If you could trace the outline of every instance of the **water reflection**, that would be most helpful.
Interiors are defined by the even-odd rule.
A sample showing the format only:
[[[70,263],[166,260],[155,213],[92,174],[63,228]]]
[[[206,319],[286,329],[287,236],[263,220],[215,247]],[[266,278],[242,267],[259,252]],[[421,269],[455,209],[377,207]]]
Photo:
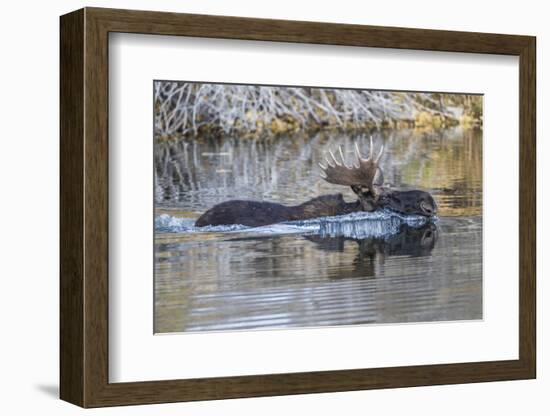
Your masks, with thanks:
[[[306,239],[315,243],[317,249],[329,252],[338,252],[342,253],[347,249],[346,245],[357,245],[356,250],[356,255],[352,263],[355,267],[358,273],[353,277],[375,277],[375,263],[384,264],[387,258],[393,256],[403,256],[420,257],[429,255],[435,246],[437,239],[437,226],[431,222],[419,227],[414,227],[407,224],[402,224],[398,233],[385,237],[374,237],[361,239],[342,236],[324,236],[316,235],[304,236]],[[342,279],[341,275],[332,278]]]
[[[429,255],[435,246],[437,239],[437,227],[434,223],[430,222],[420,227],[414,227],[407,224],[402,224],[398,233],[385,237],[375,237],[362,239],[342,236],[329,236],[313,235],[305,236],[306,239],[315,243],[320,250],[344,252],[345,242],[355,242],[358,246],[358,253],[360,257],[371,257],[376,255],[385,256],[405,255],[416,257]]]
[[[417,322],[480,319],[482,310],[481,289],[481,222],[476,218],[461,219],[449,218],[440,220],[435,230],[433,224],[419,229],[408,228],[386,240],[378,238],[360,240],[338,237],[284,235],[278,236],[238,236],[221,235],[191,236],[164,234],[157,238],[155,331],[167,332],[310,327],[324,325],[353,325],[371,323]]]

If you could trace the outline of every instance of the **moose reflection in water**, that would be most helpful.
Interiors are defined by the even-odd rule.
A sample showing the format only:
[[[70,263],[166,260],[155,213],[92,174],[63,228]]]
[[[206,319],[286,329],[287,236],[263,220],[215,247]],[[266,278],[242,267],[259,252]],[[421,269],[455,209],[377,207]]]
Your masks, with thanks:
[[[437,242],[437,226],[431,222],[427,222],[424,226],[416,227],[403,223],[396,234],[384,237],[373,237],[360,239],[351,237],[339,236],[307,235],[306,239],[315,243],[318,249],[329,252],[344,252],[349,244],[357,246],[357,254],[352,264],[355,266],[351,274],[344,277],[376,277],[376,264],[385,263],[386,259],[392,256],[400,256],[421,257],[430,255]],[[343,277],[338,275],[337,280]]]
[[[376,264],[384,264],[386,260],[393,256],[423,257],[429,256],[436,245],[438,234],[437,224],[429,221],[420,226],[404,223],[400,224],[396,232],[389,235],[380,235],[363,238],[351,235],[331,235],[320,232],[302,235],[302,238],[314,244],[315,249],[329,253],[343,253],[349,250],[350,246],[355,247],[356,254],[350,264],[355,266],[344,275],[328,276],[332,279],[376,277]],[[255,241],[260,243],[265,239],[271,237],[261,236],[254,237],[238,237],[229,239],[233,243],[247,243]]]
[[[380,256],[381,259],[391,256],[406,256],[417,257],[426,256],[430,254],[436,245],[438,233],[436,224],[428,222],[420,227],[412,226],[406,223],[401,224],[398,232],[389,236],[383,236],[364,238],[363,239],[344,236],[310,235],[306,235],[305,238],[315,243],[319,249],[326,251],[336,251],[340,252],[344,251],[346,243],[357,243],[358,249],[358,257],[363,258],[368,257],[372,259],[376,256]]]
[[[355,212],[371,212],[381,209],[387,209],[406,215],[419,215],[431,217],[437,213],[437,206],[432,196],[427,192],[419,190],[398,191],[383,186],[384,176],[379,162],[384,150],[383,145],[375,158],[372,136],[370,136],[369,158],[363,158],[356,141],[355,146],[356,162],[348,165],[344,157],[341,146],[339,149],[339,159],[329,150],[330,158],[326,158],[326,165],[319,164],[322,170],[321,177],[328,182],[337,185],[350,186],[358,198],[355,202],[347,203],[341,194],[327,195],[318,197],[297,206],[287,206],[277,203],[240,200],[234,200],[221,203],[204,213],[196,222],[196,227],[237,224],[255,227],[287,221],[305,220],[322,217],[343,215]]]

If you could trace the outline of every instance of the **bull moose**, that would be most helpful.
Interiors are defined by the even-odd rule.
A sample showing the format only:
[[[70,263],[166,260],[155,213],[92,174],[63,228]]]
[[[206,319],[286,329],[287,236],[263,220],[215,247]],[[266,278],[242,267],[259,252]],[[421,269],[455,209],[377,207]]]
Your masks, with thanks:
[[[350,164],[346,163],[341,147],[337,150],[339,158],[329,151],[330,157],[326,157],[326,165],[320,164],[321,172],[321,177],[326,181],[333,184],[349,186],[358,197],[355,202],[345,202],[342,193],[320,196],[296,206],[287,206],[277,203],[260,201],[238,200],[227,201],[216,205],[199,217],[195,223],[196,227],[238,224],[255,227],[283,222],[312,219],[321,217],[342,215],[362,211],[371,212],[381,209],[388,209],[404,215],[414,214],[429,217],[436,215],[437,211],[437,205],[430,193],[419,190],[395,190],[383,185],[383,173],[379,163],[384,150],[383,145],[375,158],[372,136],[371,138],[368,158],[363,157],[356,142],[355,147],[356,161]]]

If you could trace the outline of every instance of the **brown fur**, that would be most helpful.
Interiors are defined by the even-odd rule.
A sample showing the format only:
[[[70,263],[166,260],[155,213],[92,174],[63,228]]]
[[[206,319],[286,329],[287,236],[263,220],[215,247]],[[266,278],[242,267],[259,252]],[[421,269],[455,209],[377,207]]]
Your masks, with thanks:
[[[321,217],[342,215],[360,211],[373,211],[380,208],[387,208],[408,215],[413,214],[429,216],[435,215],[438,207],[429,193],[417,190],[409,191],[396,191],[384,190],[377,199],[369,192],[364,192],[359,189],[354,189],[360,199],[351,203],[346,202],[341,194],[326,195],[314,198],[302,204],[294,206],[287,206],[277,203],[258,201],[234,200],[220,203],[204,213],[195,223],[196,227],[238,224],[253,227],[261,226],[288,221],[304,220]]]

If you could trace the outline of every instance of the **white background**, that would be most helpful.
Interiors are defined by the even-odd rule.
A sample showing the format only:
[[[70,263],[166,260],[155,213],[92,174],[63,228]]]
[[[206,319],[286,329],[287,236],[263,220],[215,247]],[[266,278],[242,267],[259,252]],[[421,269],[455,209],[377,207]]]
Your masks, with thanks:
[[[519,185],[518,117],[518,58],[504,56],[307,45],[204,39],[185,39],[174,37],[116,34],[110,40],[110,142],[109,146],[110,168],[110,270],[109,279],[110,381],[119,382],[360,368],[514,359],[518,359],[518,193],[509,193]],[[175,79],[330,86],[430,91],[454,91],[483,93],[484,120],[483,171],[484,244],[483,259],[484,321],[355,326],[267,331],[249,331],[153,336],[152,234],[153,160],[151,104],[153,79]],[[502,238],[502,221],[509,221],[506,240]],[[236,62],[240,64],[220,66],[219,62]],[[502,262],[502,253],[507,253],[507,262]]]
[[[276,2],[230,1],[134,1],[100,2],[61,1],[5,3],[0,18],[2,37],[2,93],[0,102],[3,144],[0,160],[3,201],[0,216],[2,235],[2,276],[4,283],[0,305],[3,331],[0,357],[2,400],[0,407],[6,414],[76,414],[84,411],[56,399],[58,380],[58,56],[58,15],[85,5],[310,20],[538,35],[538,141],[539,181],[538,286],[539,380],[328,394],[162,405],[87,411],[88,414],[193,414],[272,414],[308,412],[331,415],[336,413],[361,414],[365,413],[441,415],[483,414],[547,414],[550,406],[547,394],[550,384],[550,362],[546,357],[547,332],[542,331],[549,310],[543,304],[550,299],[544,277],[548,262],[543,257],[543,243],[548,241],[549,222],[540,215],[548,205],[548,191],[543,193],[543,184],[548,178],[548,170],[541,165],[550,158],[550,148],[543,139],[542,122],[550,91],[547,87],[545,61],[550,53],[550,29],[547,23],[548,12],[542,1],[496,2],[462,1],[446,5],[438,1],[402,1],[372,3],[343,0],[337,2],[301,2],[280,0]]]

